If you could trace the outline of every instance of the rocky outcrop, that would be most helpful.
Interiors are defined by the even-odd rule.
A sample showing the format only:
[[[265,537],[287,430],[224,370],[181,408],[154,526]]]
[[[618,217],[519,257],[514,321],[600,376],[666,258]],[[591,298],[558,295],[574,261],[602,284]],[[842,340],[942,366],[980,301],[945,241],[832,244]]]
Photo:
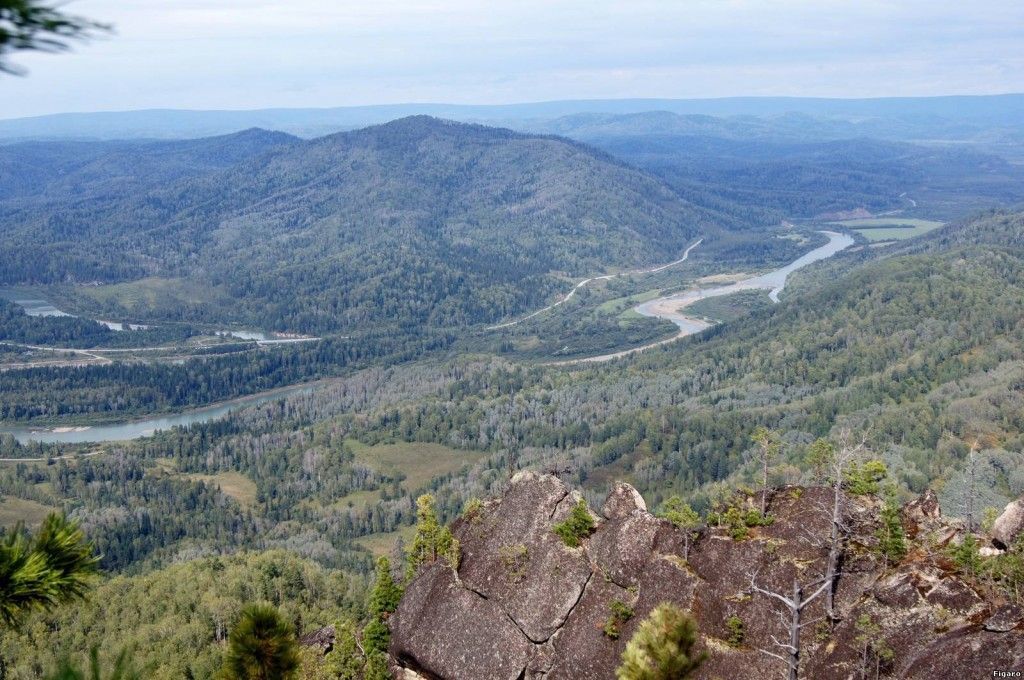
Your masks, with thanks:
[[[420,569],[391,620],[393,661],[405,676],[458,680],[482,678],[613,678],[626,644],[642,620],[657,605],[668,600],[689,611],[696,618],[707,657],[698,678],[778,677],[783,665],[760,650],[774,650],[772,638],[785,636],[774,600],[751,592],[752,577],[761,587],[786,592],[795,580],[807,584],[825,570],[831,491],[823,488],[784,488],[769,495],[769,511],[775,522],[750,529],[747,537],[738,540],[724,529],[704,529],[691,544],[685,561],[684,534],[669,523],[650,514],[639,494],[629,485],[616,483],[595,520],[596,530],[576,548],[568,547],[552,529],[581,498],[555,478],[526,472],[514,477],[506,494],[451,525],[463,549],[458,571],[440,562]],[[844,522],[855,529],[842,555],[842,572],[835,589],[840,620],[836,624],[805,628],[802,634],[802,677],[860,678],[864,647],[863,620],[870,620],[876,639],[893,650],[894,656],[882,666],[882,676],[936,680],[963,678],[965,670],[1020,670],[1024,661],[1024,614],[1016,606],[993,602],[949,571],[942,558],[913,555],[898,566],[886,568],[871,550],[877,525],[877,504],[851,502]],[[938,538],[948,533],[933,498],[923,497],[903,510],[908,532]],[[803,620],[812,622],[825,614],[823,597],[808,607]],[[744,638],[737,640],[726,622],[734,616],[743,622]],[[631,611],[632,617],[615,617],[614,612]]]
[[[1020,537],[1024,534],[1024,499],[1018,499],[1008,504],[1003,511],[995,521],[991,531],[993,542],[998,548],[1007,549]]]

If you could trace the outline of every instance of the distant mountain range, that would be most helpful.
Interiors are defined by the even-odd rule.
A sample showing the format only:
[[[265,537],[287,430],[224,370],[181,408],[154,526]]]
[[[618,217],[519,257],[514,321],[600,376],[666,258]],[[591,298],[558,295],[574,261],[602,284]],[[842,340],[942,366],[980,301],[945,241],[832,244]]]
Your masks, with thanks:
[[[285,108],[242,111],[148,110],[120,112],[68,113],[0,121],[0,140],[67,139],[184,138],[224,134],[257,127],[284,131],[303,136],[314,136],[381,123],[413,115],[427,115],[462,121],[489,123],[524,129],[543,127],[556,132],[561,125],[542,122],[585,114],[615,115],[660,112],[689,116],[784,118],[792,116],[835,122],[848,121],[831,134],[846,134],[849,127],[876,128],[888,135],[935,134],[942,138],[959,138],[985,129],[1009,127],[1019,130],[1024,120],[1024,94],[862,99],[837,99],[781,97],[740,97],[713,99],[637,99],[575,100],[499,105],[407,104],[321,108]],[[797,123],[793,131],[806,134]]]

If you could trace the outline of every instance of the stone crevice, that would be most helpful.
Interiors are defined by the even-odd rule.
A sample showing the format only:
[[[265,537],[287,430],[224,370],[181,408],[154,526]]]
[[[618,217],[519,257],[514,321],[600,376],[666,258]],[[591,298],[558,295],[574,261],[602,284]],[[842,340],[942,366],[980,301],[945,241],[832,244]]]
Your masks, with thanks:
[[[426,677],[450,680],[516,680],[582,678],[613,680],[627,641],[650,611],[666,600],[688,611],[697,624],[708,658],[696,678],[773,676],[778,663],[757,652],[783,633],[773,601],[765,597],[736,596],[748,588],[750,571],[760,568],[762,586],[781,593],[805,570],[824,569],[825,555],[801,538],[809,532],[826,537],[831,527],[813,509],[832,493],[824,486],[770,494],[775,523],[757,529],[748,540],[735,540],[723,529],[711,527],[691,541],[689,559],[682,564],[683,533],[647,512],[634,489],[619,483],[603,507],[603,519],[579,549],[567,550],[547,528],[574,493],[553,477],[521,472],[513,481],[505,500],[485,507],[488,533],[475,532],[466,522],[452,526],[463,545],[463,561],[456,575],[446,564],[424,567],[408,587],[392,621],[392,659],[420,670]],[[854,523],[839,562],[844,569],[836,583],[836,606],[842,614],[824,643],[805,630],[801,677],[825,677],[840,669],[859,667],[864,649],[856,623],[868,616],[894,654],[885,671],[889,676],[925,680],[960,680],[963,669],[1019,666],[1024,648],[1024,608],[1007,607],[969,579],[953,574],[928,554],[913,550],[901,564],[885,566],[870,553],[878,509],[872,502],[850,499],[865,520]],[[955,527],[921,502],[904,516],[909,534]],[[622,600],[635,610],[616,638],[603,633],[613,600]],[[500,548],[521,544],[531,559],[510,578]],[[741,646],[725,647],[726,621],[734,615],[743,621],[746,638]],[[808,621],[823,613],[817,603],[808,614]]]

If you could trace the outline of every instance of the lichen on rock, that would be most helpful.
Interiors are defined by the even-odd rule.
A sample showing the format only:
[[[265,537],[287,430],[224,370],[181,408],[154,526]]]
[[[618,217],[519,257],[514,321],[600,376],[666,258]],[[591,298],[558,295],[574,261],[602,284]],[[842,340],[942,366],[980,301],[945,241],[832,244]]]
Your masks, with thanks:
[[[649,513],[640,495],[629,484],[615,483],[590,534],[572,549],[554,532],[553,525],[566,519],[582,497],[553,476],[524,472],[515,475],[503,497],[481,504],[470,517],[457,519],[451,527],[463,550],[457,572],[441,561],[420,569],[391,620],[393,633],[390,651],[397,668],[423,677],[456,680],[484,678],[613,678],[625,646],[641,621],[662,602],[670,602],[688,611],[698,624],[701,650],[709,652],[697,678],[779,676],[782,662],[763,654],[782,633],[777,609],[770,598],[751,596],[751,574],[764,586],[783,591],[795,580],[811,581],[823,572],[830,519],[820,509],[829,505],[829,488],[788,488],[769,494],[769,510],[775,521],[736,541],[725,529],[705,528],[691,544],[685,560],[683,531]],[[883,670],[890,677],[960,680],[965,668],[1019,668],[1024,661],[1024,618],[1019,609],[995,603],[944,568],[943,560],[917,554],[889,568],[871,554],[879,505],[865,498],[851,502],[844,520],[855,531],[846,544],[835,592],[839,621],[802,632],[801,677],[858,677],[865,643],[856,623],[867,619],[893,653]],[[958,535],[958,525],[945,523],[933,499],[926,496],[903,508],[903,518],[914,535]],[[732,640],[728,621],[743,621],[743,641]],[[805,620],[812,621],[826,614],[818,601],[809,607]],[[610,616],[628,609],[633,615],[614,619],[614,635],[607,634]]]

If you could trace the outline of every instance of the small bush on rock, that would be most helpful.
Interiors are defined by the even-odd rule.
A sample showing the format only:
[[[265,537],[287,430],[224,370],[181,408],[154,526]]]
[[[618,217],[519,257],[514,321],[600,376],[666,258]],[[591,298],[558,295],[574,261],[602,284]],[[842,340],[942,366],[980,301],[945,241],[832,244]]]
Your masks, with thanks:
[[[621,630],[621,625],[630,620],[634,614],[634,610],[624,603],[618,600],[613,600],[610,606],[611,613],[604,627],[604,634],[608,637],[614,640],[619,638]]]
[[[573,508],[569,516],[565,521],[558,523],[554,526],[555,533],[559,535],[567,546],[575,548],[579,546],[582,540],[592,533],[595,526],[594,521],[587,507],[585,500],[580,499]]]

